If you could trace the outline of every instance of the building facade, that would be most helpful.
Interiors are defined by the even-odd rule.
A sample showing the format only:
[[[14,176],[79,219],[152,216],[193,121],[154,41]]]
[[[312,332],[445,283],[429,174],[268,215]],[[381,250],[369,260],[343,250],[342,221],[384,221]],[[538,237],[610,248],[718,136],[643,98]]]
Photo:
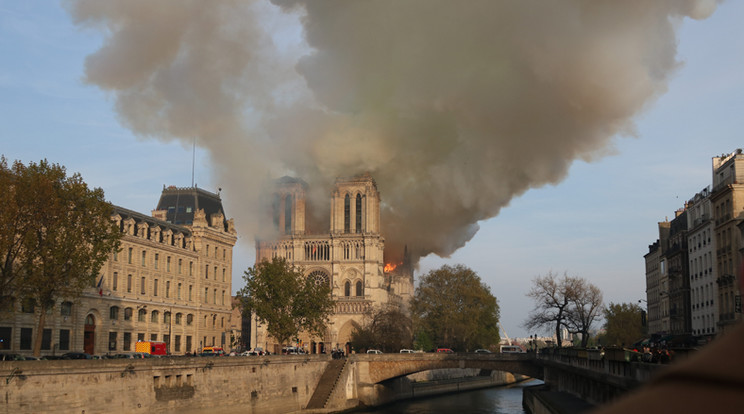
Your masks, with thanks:
[[[658,223],[659,237],[653,244],[649,245],[649,252],[644,256],[646,273],[647,314],[648,334],[660,334],[669,332],[670,326],[669,305],[669,289],[666,262],[664,256],[668,242],[670,223],[666,221]]]
[[[667,277],[669,284],[669,308],[670,332],[674,335],[690,335],[691,331],[690,308],[690,287],[687,244],[687,209],[680,209],[675,213],[675,217],[670,223],[669,244],[664,255],[667,265]]]
[[[413,293],[413,273],[411,263],[406,259],[396,267],[386,265],[384,255],[384,239],[380,232],[380,195],[375,181],[368,173],[359,176],[339,178],[335,182],[330,201],[330,228],[324,234],[308,234],[306,227],[307,184],[298,179],[287,177],[278,180],[273,196],[272,221],[277,238],[270,240],[256,240],[256,261],[269,260],[275,257],[282,257],[303,270],[306,276],[330,285],[335,306],[327,331],[322,337],[312,337],[305,333],[299,339],[299,344],[309,352],[324,352],[335,347],[348,350],[352,331],[364,324],[365,314],[377,308],[390,304],[406,309]],[[267,333],[264,325],[254,319],[251,323],[253,332],[251,342],[256,346],[272,352],[279,352],[279,345]]]
[[[713,158],[713,189],[710,197],[714,220],[714,234],[716,249],[716,280],[718,287],[718,308],[719,314],[718,329],[723,332],[728,331],[741,317],[741,294],[738,281],[741,258],[739,253],[742,246],[742,241],[738,226],[744,217],[744,155],[740,149],[731,154]]]
[[[201,189],[168,187],[164,189],[157,207],[150,217],[118,206],[112,219],[122,232],[120,249],[112,253],[96,278],[96,283],[79,297],[62,299],[47,316],[42,341],[42,355],[77,351],[92,354],[107,354],[134,350],[136,341],[165,341],[171,354],[181,354],[196,351],[207,345],[229,345],[231,309],[231,284],[233,247],[237,239],[233,221],[226,219],[219,195]],[[30,304],[18,303],[11,312],[0,315],[0,342],[3,349],[22,354],[30,354],[39,316]]]
[[[688,246],[690,281],[691,321],[692,335],[703,338],[711,338],[716,335],[718,318],[716,272],[714,228],[714,223],[711,212],[710,193],[710,187],[706,187],[689,200],[687,206],[688,234]]]

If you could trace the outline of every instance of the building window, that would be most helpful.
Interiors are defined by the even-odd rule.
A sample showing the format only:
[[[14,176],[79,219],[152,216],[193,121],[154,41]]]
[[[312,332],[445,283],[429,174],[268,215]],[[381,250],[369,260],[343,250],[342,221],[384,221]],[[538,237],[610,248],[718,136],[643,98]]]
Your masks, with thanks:
[[[186,322],[187,326],[191,326],[193,323],[194,315],[192,314],[188,314],[186,320]]]
[[[145,277],[141,277],[141,294],[144,295],[146,294],[146,279]]]
[[[344,233],[349,233],[350,231],[350,198],[348,194],[345,196],[344,203]]]
[[[21,309],[23,313],[34,313],[35,309],[35,300],[32,298],[25,298],[21,303]]]
[[[158,279],[154,279],[153,290],[153,296],[158,296]]]
[[[213,276],[214,280],[217,280],[217,266],[214,266],[213,271]]]
[[[179,335],[175,335],[175,352],[180,352],[181,348],[181,336]]]
[[[71,316],[73,303],[68,301],[66,301],[61,303],[60,315],[63,316]]]
[[[33,328],[20,328],[20,350],[31,350],[32,344],[32,338]]]
[[[175,324],[180,325],[181,325],[182,321],[182,313],[177,313],[175,316]]]
[[[177,288],[177,299],[180,300],[181,298],[181,288],[182,284],[180,283],[178,283]]]
[[[224,261],[226,258],[226,250],[227,249],[223,248],[223,254],[222,256],[224,257],[222,257]]]
[[[192,294],[193,286],[191,285],[189,285],[188,294],[188,301],[192,301]]]
[[[205,288],[204,295],[204,303],[208,303],[208,288]]]
[[[127,293],[131,293],[132,291],[132,276],[130,273],[127,277]]]
[[[124,320],[127,321],[131,321],[132,319],[133,314],[133,310],[131,307],[127,307],[124,311]]]
[[[157,310],[153,310],[151,314],[151,320],[149,320],[153,323],[158,323],[159,316],[159,312]]]
[[[214,251],[214,258],[216,259],[218,256],[218,248],[219,247],[215,246]]]
[[[131,248],[128,248],[128,264],[132,264],[133,254],[133,248],[129,247]]]
[[[167,272],[171,272],[171,258],[169,255],[167,258],[167,266],[166,270]]]
[[[179,258],[178,261],[178,274],[181,274],[182,272],[182,259]]]
[[[189,276],[193,276],[193,262],[189,262]]]
[[[158,269],[159,267],[159,254],[157,253],[155,253],[154,260],[154,269]]]
[[[145,334],[143,333],[138,333],[137,336],[137,341],[140,342],[144,341],[145,339]]]
[[[124,332],[123,337],[123,350],[126,351],[130,351],[131,349],[131,333],[129,332]]]
[[[191,350],[192,346],[192,337],[190,336],[186,336],[186,351],[188,352]]]
[[[346,281],[344,285],[344,296],[348,297],[351,296],[351,283],[348,281]]]
[[[157,341],[158,334],[154,333],[150,335],[151,341]]]
[[[108,350],[112,351],[117,349],[117,332],[109,332],[109,341]]]
[[[361,281],[357,281],[356,284],[356,296],[361,297],[359,296],[363,296],[363,285]]]
[[[113,320],[117,320],[118,318],[119,311],[119,307],[115,306],[111,306],[110,309],[110,319]]]
[[[205,252],[206,257],[209,257],[209,251],[210,247],[207,243],[206,247]]]
[[[52,330],[50,329],[44,329],[42,333],[42,337],[41,350],[50,350],[51,348],[52,336]]]
[[[141,266],[144,267],[146,266],[146,252],[144,249],[142,252],[141,262]]]
[[[113,290],[116,291],[118,290],[118,272],[113,272]]]
[[[61,329],[59,332],[59,350],[64,351],[66,351],[70,349],[69,345],[70,341],[69,342],[70,336],[70,330],[66,329]]]
[[[146,317],[147,311],[144,309],[140,309],[138,312],[138,321],[141,322],[146,322]]]
[[[171,320],[171,312],[164,312],[163,323],[167,325],[169,325]]]
[[[114,249],[113,254],[113,259],[114,261],[118,261],[118,251],[119,251],[118,249]]]
[[[356,207],[355,218],[356,216],[355,225],[356,226],[355,231],[357,233],[361,233],[362,225],[362,198],[361,194],[357,194],[356,199]]]
[[[226,280],[226,269],[223,268],[222,271],[222,281],[225,282]]]
[[[12,327],[0,327],[0,350],[7,350],[11,348],[12,338]]]
[[[208,275],[209,265],[205,265],[205,279],[208,279]]]
[[[223,289],[221,299],[221,304],[224,305],[225,305],[225,292]]]
[[[169,298],[170,296],[170,281],[166,281],[166,298]]]
[[[218,303],[216,299],[217,291],[217,289],[214,289],[213,292],[213,301],[212,303],[216,305]]]

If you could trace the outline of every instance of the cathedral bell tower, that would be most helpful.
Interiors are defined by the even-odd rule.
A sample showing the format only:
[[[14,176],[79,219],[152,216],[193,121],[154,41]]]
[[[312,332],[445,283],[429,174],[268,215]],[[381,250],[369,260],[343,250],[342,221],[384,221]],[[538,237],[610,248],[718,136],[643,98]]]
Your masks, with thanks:
[[[380,234],[380,196],[375,182],[369,173],[350,177],[343,177],[336,180],[331,202],[331,234]]]
[[[272,204],[273,221],[274,229],[280,236],[304,235],[306,231],[305,226],[305,211],[307,184],[302,180],[286,176],[279,179]]]

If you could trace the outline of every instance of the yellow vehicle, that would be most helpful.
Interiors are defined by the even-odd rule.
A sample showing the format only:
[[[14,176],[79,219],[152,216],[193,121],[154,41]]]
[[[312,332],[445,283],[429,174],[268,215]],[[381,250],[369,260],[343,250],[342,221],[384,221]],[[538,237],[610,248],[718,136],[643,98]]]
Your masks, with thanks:
[[[206,346],[208,347],[203,347],[201,354],[203,356],[207,355],[210,356],[214,355],[215,356],[220,356],[225,355],[225,353],[222,347],[212,346]]]

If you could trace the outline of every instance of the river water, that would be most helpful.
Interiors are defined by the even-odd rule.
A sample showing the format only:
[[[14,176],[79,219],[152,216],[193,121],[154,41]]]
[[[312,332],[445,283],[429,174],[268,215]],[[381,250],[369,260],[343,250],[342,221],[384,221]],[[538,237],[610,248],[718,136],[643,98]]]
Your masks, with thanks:
[[[435,397],[403,401],[376,408],[357,412],[365,414],[447,414],[452,413],[467,414],[471,413],[480,414],[524,414],[525,412],[522,406],[522,389],[527,386],[538,385],[541,381],[533,380],[509,386],[456,393]]]

